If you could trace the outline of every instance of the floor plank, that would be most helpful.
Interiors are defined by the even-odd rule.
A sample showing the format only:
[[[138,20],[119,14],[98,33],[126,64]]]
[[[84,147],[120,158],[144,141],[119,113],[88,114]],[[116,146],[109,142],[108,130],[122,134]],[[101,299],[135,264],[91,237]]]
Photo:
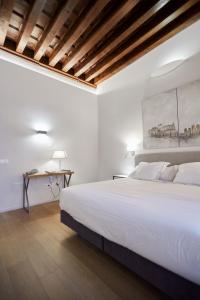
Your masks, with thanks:
[[[31,299],[44,300],[48,299],[53,300],[80,300],[84,299],[91,300],[157,300],[166,299],[168,298],[139,278],[108,256],[77,236],[71,229],[60,223],[59,207],[57,202],[53,202],[33,207],[30,216],[22,210],[18,210],[8,213],[0,214],[0,300]]]
[[[10,300],[14,299],[14,292],[9,275],[4,263],[1,257],[0,262],[0,299],[4,300]]]
[[[70,279],[68,281],[66,275],[62,270],[58,269],[57,271],[48,275],[41,279],[44,287],[48,295],[51,300],[64,300],[68,299],[73,300],[80,300],[85,299],[85,297],[81,292],[76,286],[75,283],[73,284]]]
[[[44,300],[48,299],[48,297],[43,287],[32,266],[28,260],[19,263],[9,268],[8,269],[9,274],[16,298],[14,299],[29,300]]]

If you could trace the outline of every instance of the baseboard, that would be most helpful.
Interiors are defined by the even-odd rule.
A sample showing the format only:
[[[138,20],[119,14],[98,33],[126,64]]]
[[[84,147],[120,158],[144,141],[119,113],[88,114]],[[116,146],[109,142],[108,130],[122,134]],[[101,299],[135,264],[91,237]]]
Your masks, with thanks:
[[[19,209],[23,208],[21,207],[23,206],[19,207],[18,205],[10,207],[3,208],[5,209],[0,209],[0,213],[8,212],[9,211],[13,211]]]
[[[9,207],[3,208],[5,209],[0,209],[0,213],[3,213],[16,210],[24,208],[23,207],[22,205],[18,206],[20,205],[14,205],[16,206]],[[48,200],[49,201],[34,203],[35,204],[31,204],[31,207],[44,204],[47,203],[54,202],[55,200]],[[60,200],[56,200],[57,201],[58,201]]]

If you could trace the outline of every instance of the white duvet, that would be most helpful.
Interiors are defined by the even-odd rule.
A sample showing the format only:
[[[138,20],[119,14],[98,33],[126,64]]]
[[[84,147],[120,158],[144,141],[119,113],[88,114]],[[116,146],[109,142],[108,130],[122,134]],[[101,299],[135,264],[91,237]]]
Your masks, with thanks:
[[[123,246],[152,261],[180,275],[185,278],[194,282],[200,285],[200,187],[178,184],[146,181],[130,179],[129,178],[78,185],[67,188],[62,191],[60,203],[61,208],[67,212],[79,222],[108,239]]]

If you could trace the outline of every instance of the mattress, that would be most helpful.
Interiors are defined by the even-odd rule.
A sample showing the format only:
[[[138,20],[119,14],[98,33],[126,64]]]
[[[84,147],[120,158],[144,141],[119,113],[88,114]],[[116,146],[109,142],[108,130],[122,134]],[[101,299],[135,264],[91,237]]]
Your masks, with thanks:
[[[61,209],[66,211],[76,220],[90,229],[103,236],[109,240],[125,247],[161,266],[187,279],[200,285],[200,187],[180,184],[145,181],[127,178],[79,185],[66,188],[61,192],[60,203]]]

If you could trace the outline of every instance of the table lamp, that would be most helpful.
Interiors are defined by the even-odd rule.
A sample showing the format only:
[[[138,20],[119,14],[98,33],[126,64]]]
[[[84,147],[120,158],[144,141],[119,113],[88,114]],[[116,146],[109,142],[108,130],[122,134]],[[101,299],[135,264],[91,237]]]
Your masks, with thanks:
[[[62,150],[57,150],[53,152],[53,154],[52,158],[54,159],[58,159],[59,161],[59,170],[61,170],[61,165],[62,159],[66,159],[67,157],[66,151]]]

